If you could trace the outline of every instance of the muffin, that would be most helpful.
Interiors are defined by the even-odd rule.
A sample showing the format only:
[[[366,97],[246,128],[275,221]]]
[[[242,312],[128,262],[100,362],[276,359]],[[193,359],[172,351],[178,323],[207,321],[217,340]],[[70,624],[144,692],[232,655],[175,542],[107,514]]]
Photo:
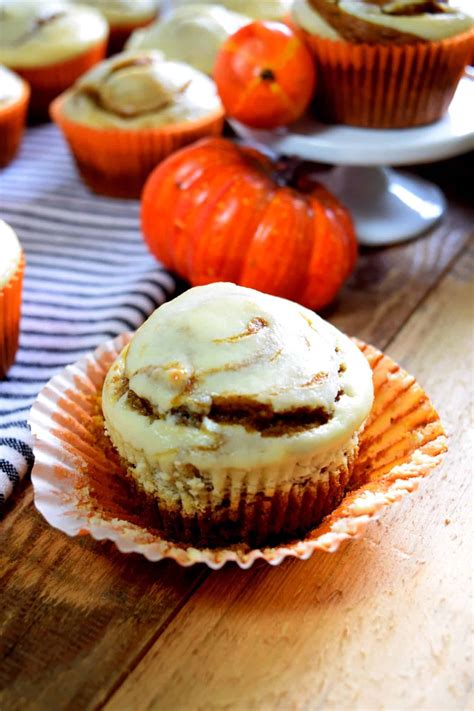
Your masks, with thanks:
[[[0,356],[0,378],[4,377],[14,360],[18,346],[22,283],[24,267],[24,256],[18,238],[10,226],[0,219]]]
[[[76,78],[104,57],[108,33],[108,27],[105,18],[95,9],[79,5],[72,5],[62,0],[0,0],[0,62],[21,75],[31,86],[31,112],[33,120],[47,120],[49,103],[73,83]]]
[[[100,194],[130,198],[139,196],[147,176],[160,160],[175,150],[204,136],[220,134],[223,126],[224,112],[213,81],[200,72],[183,63],[166,61],[158,51],[123,52],[102,63],[83,76],[72,88],[53,103],[51,110],[54,121],[59,125],[68,141],[82,177],[92,190]]]
[[[429,124],[439,119],[447,110],[472,51],[474,35],[472,17],[444,0],[295,0],[292,15],[293,22],[302,29],[315,57],[318,70],[318,80],[314,104],[317,116],[325,121],[374,128],[401,128]]]
[[[142,30],[133,33],[126,45],[128,49],[156,49],[161,51],[167,59],[182,61],[207,74],[212,75],[215,60],[220,47],[229,36],[251,21],[249,17],[232,12],[218,5],[193,4],[178,8],[159,21]]]
[[[0,167],[5,167],[15,156],[19,147],[23,133],[30,94],[29,86],[17,75],[0,65]]]
[[[338,505],[350,480],[352,465],[357,454],[359,434],[372,406],[373,392],[371,369],[356,345],[334,327],[300,305],[226,282],[193,288],[158,309],[137,332],[110,369],[104,384],[102,403],[107,432],[122,459],[135,495],[151,509],[157,528],[166,539],[209,547],[238,542],[260,545],[302,536]]]
[[[282,20],[289,14],[294,0],[220,0],[218,4],[230,10],[247,16],[253,19],[264,20]],[[172,0],[173,7],[179,7],[183,5],[188,5],[217,2],[215,0]]]
[[[76,2],[92,5],[102,12],[108,22],[109,28],[109,35],[108,54],[111,55],[120,52],[123,48],[126,41],[132,32],[151,23],[156,19],[158,11],[159,0],[76,0]]]

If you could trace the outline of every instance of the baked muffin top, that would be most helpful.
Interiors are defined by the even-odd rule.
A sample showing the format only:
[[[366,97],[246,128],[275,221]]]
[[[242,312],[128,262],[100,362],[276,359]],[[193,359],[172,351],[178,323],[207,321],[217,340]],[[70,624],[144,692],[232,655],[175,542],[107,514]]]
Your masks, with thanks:
[[[8,66],[22,68],[49,65],[69,59],[88,50],[92,46],[108,37],[108,25],[102,14],[92,7],[70,4],[62,0],[0,0],[0,62]]]
[[[19,76],[2,65],[0,65],[0,109],[19,100],[23,94],[24,88],[24,82]]]
[[[232,284],[218,283],[191,289],[158,309],[137,332],[111,369],[104,384],[103,406],[107,427],[113,439],[128,442],[151,461],[181,452],[187,461],[200,468],[212,465],[244,467],[264,465],[340,446],[360,427],[370,411],[373,397],[372,376],[368,363],[354,343],[330,324],[298,304]]]
[[[143,29],[135,31],[127,42],[126,47],[130,49],[156,49],[162,51],[167,59],[182,61],[207,74],[212,74],[216,56],[221,45],[229,36],[251,21],[248,17],[238,14],[218,5],[192,4],[177,8],[163,19]]]
[[[0,288],[3,288],[9,281],[15,273],[20,263],[22,251],[19,241],[14,231],[7,223],[0,219],[0,243],[1,247],[0,252]]]
[[[294,0],[219,0],[218,4],[228,9],[255,19],[281,20],[289,14]],[[191,5],[197,3],[213,3],[217,0],[171,0],[171,4],[175,7],[186,5]]]
[[[77,3],[90,5],[101,11],[111,25],[116,26],[145,22],[151,20],[157,15],[159,3],[159,0],[73,0]]]
[[[446,0],[295,0],[292,13],[293,20],[304,29],[312,34],[331,39],[341,39],[356,43],[394,43],[403,44],[424,41],[441,40],[467,31],[474,26],[474,18]]]
[[[71,120],[98,128],[112,128],[135,129],[157,127],[201,119],[221,109],[221,103],[216,91],[214,82],[205,75],[184,63],[166,61],[161,53],[153,50],[144,50],[136,52],[123,52],[95,66],[85,74],[64,95],[63,112]]]

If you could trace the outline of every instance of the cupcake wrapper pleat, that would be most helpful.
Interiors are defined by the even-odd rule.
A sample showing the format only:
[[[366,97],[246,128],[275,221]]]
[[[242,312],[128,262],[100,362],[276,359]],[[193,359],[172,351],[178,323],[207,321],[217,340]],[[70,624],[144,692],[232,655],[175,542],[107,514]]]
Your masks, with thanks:
[[[401,128],[429,124],[439,119],[447,110],[472,51],[474,31],[443,40],[402,45],[364,45],[326,39],[305,33],[305,38],[315,57],[318,70],[318,78],[313,111],[325,121],[372,128]]]
[[[18,347],[21,304],[22,285],[24,269],[24,257],[22,256],[19,265],[16,271],[5,286],[0,289],[0,378],[3,378],[14,361]]]
[[[143,497],[143,505],[148,508],[151,520],[156,521],[156,527],[166,539],[181,543],[212,547],[242,542],[252,546],[269,545],[273,542],[292,539],[303,536],[340,503],[349,480],[353,461],[356,453],[354,449],[351,461],[325,476],[316,475],[312,480],[298,483],[288,483],[266,490],[265,479],[266,470],[262,470],[261,480],[256,484],[259,472],[254,470],[237,478],[232,470],[228,470],[227,485],[221,493],[222,498],[217,506],[214,499],[215,489],[210,489],[207,503],[198,512],[191,507],[185,493],[175,505],[170,506],[147,495],[130,478],[130,485],[136,497]],[[222,478],[224,472],[219,472],[218,481]]]
[[[33,121],[49,120],[49,106],[53,100],[72,85],[79,77],[105,57],[107,44],[107,37],[79,55],[67,60],[44,66],[34,67],[11,67],[16,72],[31,86],[30,116]]]
[[[169,126],[136,130],[115,128],[109,129],[95,128],[72,121],[65,116],[62,110],[62,100],[60,96],[51,106],[51,116],[61,129],[71,149],[81,176],[89,187],[96,193],[115,197],[138,198],[148,176],[160,161],[178,149],[205,136],[222,134],[224,119],[223,111],[219,110],[202,119]]]
[[[360,537],[370,521],[378,517],[383,510],[414,490],[440,461],[447,447],[440,419],[423,390],[414,379],[387,356],[370,346],[357,342],[373,370],[375,403],[360,437],[359,448],[348,483],[346,474],[329,478],[327,484],[307,483],[304,488],[282,486],[277,497],[255,496],[258,479],[250,487],[241,479],[221,478],[222,492],[228,490],[230,502],[221,515],[229,532],[237,521],[238,530],[253,531],[253,535],[272,542],[272,546],[251,548],[248,543],[228,544],[222,540],[219,547],[199,547],[199,536],[209,539],[211,523],[203,516],[199,522],[190,516],[185,524],[182,515],[162,509],[160,529],[170,531],[168,540],[156,526],[156,510],[150,518],[149,504],[142,506],[141,497],[131,497],[126,473],[103,428],[100,395],[105,376],[112,363],[131,338],[126,334],[105,344],[53,378],[44,388],[31,411],[30,423],[36,439],[34,468],[32,474],[36,506],[50,524],[71,535],[89,534],[98,540],[111,539],[121,551],[142,553],[151,562],[170,557],[185,567],[200,562],[218,569],[230,560],[247,569],[260,557],[275,566],[288,556],[307,558],[316,550],[335,552],[344,541]],[[287,531],[312,527],[310,521],[322,518],[322,522],[297,541],[288,542]],[[189,536],[191,543],[173,543],[184,536]]]

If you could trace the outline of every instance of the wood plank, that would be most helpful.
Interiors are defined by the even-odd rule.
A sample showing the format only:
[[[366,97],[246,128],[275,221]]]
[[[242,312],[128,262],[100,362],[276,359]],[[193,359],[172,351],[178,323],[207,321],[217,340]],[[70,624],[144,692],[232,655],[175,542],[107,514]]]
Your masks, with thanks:
[[[0,544],[0,604],[3,612],[0,624],[1,654],[6,655],[6,662],[0,666],[0,687],[5,687],[0,699],[4,708],[13,707],[19,698],[24,707],[47,708],[93,707],[107,698],[208,573],[202,570],[183,571],[171,564],[149,564],[144,560],[119,554],[112,545],[81,539],[70,540],[50,528],[33,509],[31,491],[24,490],[21,501],[13,502],[2,529]],[[337,325],[381,346],[400,329],[410,313],[464,246],[467,238],[467,212],[462,207],[452,207],[445,223],[424,239],[391,249],[364,252],[358,270],[343,298],[330,316]]]
[[[106,706],[109,711],[116,709],[234,709],[410,709],[423,710],[468,708],[472,690],[471,629],[472,625],[471,528],[472,518],[472,452],[468,435],[472,380],[473,266],[473,254],[464,256],[414,314],[389,348],[389,354],[415,373],[440,410],[450,438],[450,450],[443,466],[414,493],[372,525],[364,539],[349,544],[336,555],[315,554],[309,562],[286,562],[275,570],[262,564],[247,572],[228,568],[209,577],[146,654]]]
[[[458,206],[450,208],[447,215],[439,225],[427,235],[414,241],[383,249],[362,249],[356,271],[341,292],[336,309],[326,315],[336,326],[350,335],[354,335],[379,348],[383,349],[422,300],[427,292],[436,284],[440,276],[461,251],[473,235],[474,211]]]
[[[0,706],[3,710],[18,708],[51,709],[68,708],[83,709],[101,702],[131,665],[135,665],[137,655],[150,644],[174,612],[187,598],[208,572],[200,568],[183,569],[170,562],[154,565],[135,555],[123,555],[109,542],[99,543],[86,536],[72,540],[50,527],[32,506],[32,492],[28,491],[21,505],[12,510],[4,524],[0,549],[1,593],[0,638]]]

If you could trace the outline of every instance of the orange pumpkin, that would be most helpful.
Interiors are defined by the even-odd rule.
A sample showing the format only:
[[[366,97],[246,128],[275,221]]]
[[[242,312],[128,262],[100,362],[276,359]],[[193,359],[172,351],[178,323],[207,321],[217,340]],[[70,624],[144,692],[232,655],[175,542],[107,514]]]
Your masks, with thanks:
[[[302,167],[295,177],[295,188],[277,185],[277,165],[253,149],[241,148],[224,138],[207,138],[177,152],[159,164],[147,181],[142,195],[141,216],[144,237],[152,253],[167,267],[195,286],[217,281],[230,281],[293,300],[314,309],[319,309],[331,302],[342,284],[354,268],[357,252],[357,245],[350,216],[341,204]]]
[[[315,67],[313,58],[303,41],[293,29],[283,23],[271,22],[253,22],[240,29],[224,43],[218,54],[214,70],[214,76],[222,102],[228,114],[245,124],[257,128],[273,128],[292,123],[302,115],[310,102],[315,90]]]

